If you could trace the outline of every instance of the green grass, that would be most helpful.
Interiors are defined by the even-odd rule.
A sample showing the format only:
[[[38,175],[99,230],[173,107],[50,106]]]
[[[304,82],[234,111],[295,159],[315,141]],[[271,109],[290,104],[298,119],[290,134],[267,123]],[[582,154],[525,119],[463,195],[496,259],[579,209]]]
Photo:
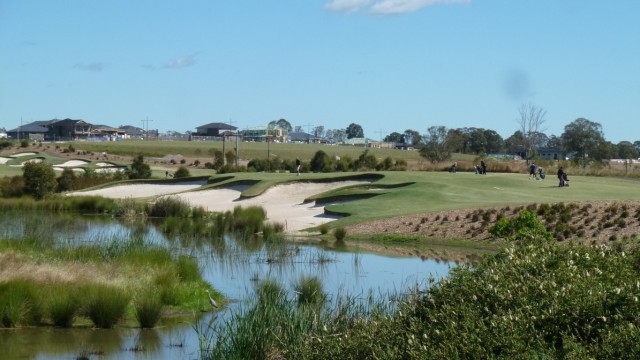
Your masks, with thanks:
[[[571,187],[559,188],[554,178],[549,177],[544,181],[528,180],[527,175],[506,173],[491,173],[487,175],[476,175],[472,173],[424,172],[375,172],[365,173],[304,174],[301,178],[293,177],[289,174],[257,173],[244,173],[219,175],[211,178],[212,186],[229,186],[239,183],[253,183],[254,185],[242,193],[243,197],[257,196],[273,185],[296,181],[340,181],[350,179],[379,179],[366,186],[356,186],[330,191],[311,198],[319,202],[328,199],[350,198],[352,201],[327,206],[324,211],[349,216],[331,223],[331,227],[336,227],[390,217],[458,209],[472,209],[506,205],[525,205],[535,203],[581,202],[599,200],[640,200],[640,181],[624,178],[585,176],[571,176]]]

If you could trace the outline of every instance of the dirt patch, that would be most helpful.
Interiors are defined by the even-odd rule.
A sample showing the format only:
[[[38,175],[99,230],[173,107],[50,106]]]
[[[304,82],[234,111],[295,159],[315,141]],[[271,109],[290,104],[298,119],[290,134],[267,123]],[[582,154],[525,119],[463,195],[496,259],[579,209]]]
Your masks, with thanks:
[[[597,202],[580,202],[563,204],[565,209],[560,213],[556,214],[545,213],[541,208],[542,205],[532,205],[530,209],[538,214],[538,218],[554,235],[558,241],[573,241],[584,244],[609,244],[616,241],[640,237],[640,201],[599,201]],[[456,210],[397,217],[348,226],[347,234],[389,234],[444,239],[462,239],[482,242],[494,239],[487,229],[494,224],[499,216],[514,217],[527,206],[505,206],[492,208]]]

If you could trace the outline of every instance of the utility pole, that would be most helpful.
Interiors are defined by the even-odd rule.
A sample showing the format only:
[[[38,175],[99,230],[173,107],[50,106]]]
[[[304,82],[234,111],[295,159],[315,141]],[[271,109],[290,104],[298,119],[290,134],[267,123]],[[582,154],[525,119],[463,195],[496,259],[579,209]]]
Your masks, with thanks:
[[[382,141],[382,135],[384,132],[381,128],[380,130],[375,132],[376,133],[379,135],[380,141]]]
[[[143,124],[143,128],[145,131],[145,140],[148,140],[148,122],[154,121],[147,118],[149,117],[145,118],[147,119],[141,120]]]

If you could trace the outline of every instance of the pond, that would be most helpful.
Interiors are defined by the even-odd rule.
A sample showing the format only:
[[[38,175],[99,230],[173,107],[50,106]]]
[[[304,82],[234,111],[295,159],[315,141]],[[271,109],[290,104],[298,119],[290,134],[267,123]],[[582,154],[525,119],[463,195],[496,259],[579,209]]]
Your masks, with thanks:
[[[324,242],[298,239],[281,243],[265,243],[261,241],[238,242],[231,236],[214,245],[181,239],[167,239],[152,225],[127,225],[102,217],[59,216],[45,221],[33,216],[19,216],[5,213],[0,215],[0,238],[15,239],[31,236],[58,244],[75,245],[91,242],[107,242],[138,237],[147,242],[169,247],[173,252],[188,254],[197,258],[205,280],[233,301],[217,314],[207,313],[178,318],[165,319],[154,329],[142,329],[123,327],[108,329],[75,328],[67,329],[48,327],[8,329],[0,329],[0,347],[3,359],[24,358],[47,359],[96,358],[105,359],[196,359],[200,357],[199,346],[195,326],[207,326],[214,321],[221,321],[229,310],[254,295],[254,286],[259,280],[274,279],[287,289],[303,275],[319,277],[330,298],[345,294],[363,299],[407,291],[419,284],[424,285],[429,275],[438,278],[446,275],[453,264],[414,257],[393,257],[367,253],[356,250],[347,251],[335,246],[334,242]]]

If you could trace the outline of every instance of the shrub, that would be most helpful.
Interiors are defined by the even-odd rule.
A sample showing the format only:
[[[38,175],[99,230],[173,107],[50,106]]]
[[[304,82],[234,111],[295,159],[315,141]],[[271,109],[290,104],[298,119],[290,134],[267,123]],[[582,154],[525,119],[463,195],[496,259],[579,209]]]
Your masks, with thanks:
[[[57,185],[56,176],[55,172],[50,164],[27,162],[23,168],[23,175],[25,186],[25,192],[31,195],[36,199],[42,199],[46,196],[53,193]]]
[[[190,175],[189,169],[184,166],[181,166],[175,171],[174,176],[176,178],[180,178],[189,177]]]
[[[76,176],[73,170],[69,168],[65,168],[62,172],[60,177],[57,180],[57,191],[60,192],[69,191],[74,190],[74,184]]]
[[[125,172],[129,179],[146,179],[151,178],[152,173],[149,165],[145,163],[143,155],[138,155],[133,161],[130,168]]]
[[[324,223],[320,225],[319,228],[320,233],[323,235],[327,234],[329,232],[329,228],[328,224]]]
[[[147,211],[148,215],[154,217],[161,217],[165,218],[172,217],[180,217],[185,218],[189,216],[190,212],[190,206],[188,202],[179,198],[175,197],[168,196],[166,197],[162,197],[156,200],[156,201]]]
[[[346,236],[347,233],[345,228],[343,227],[339,227],[334,230],[334,236],[337,241],[343,241]]]
[[[311,159],[310,166],[310,170],[314,172],[331,172],[335,170],[335,165],[332,158],[327,155],[324,151],[319,150],[313,155],[315,156]]]

